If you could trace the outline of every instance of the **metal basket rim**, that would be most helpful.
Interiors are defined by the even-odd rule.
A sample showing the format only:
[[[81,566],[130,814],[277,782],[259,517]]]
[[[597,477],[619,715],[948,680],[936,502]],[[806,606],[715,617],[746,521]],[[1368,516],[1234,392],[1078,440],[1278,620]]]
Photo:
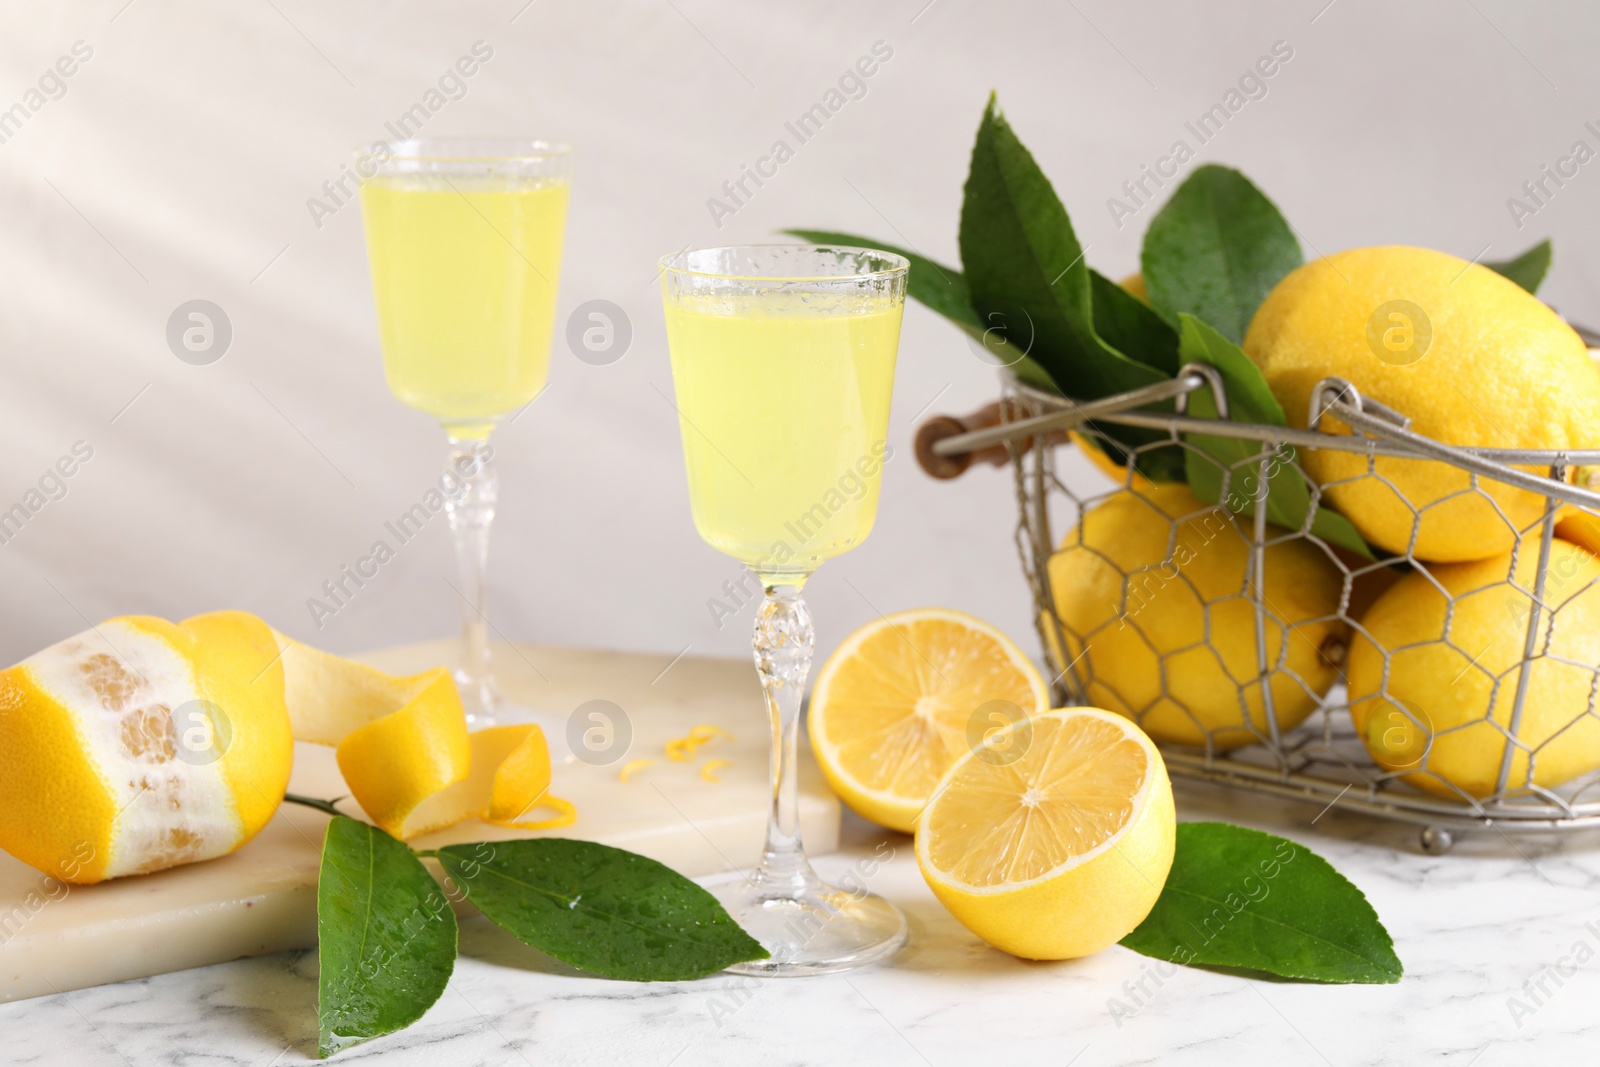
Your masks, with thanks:
[[[1404,448],[1350,434],[1337,434],[1322,430],[1246,422],[1231,419],[1188,416],[1181,421],[1205,424],[1205,432],[1214,436],[1254,440],[1269,439],[1343,451],[1369,451],[1398,458],[1434,459]],[[1591,449],[1509,449],[1466,446],[1435,442],[1441,447],[1484,458],[1526,466],[1547,466],[1600,465],[1600,445]],[[1048,392],[1023,381],[1008,369],[1003,369],[1004,387],[1058,414],[1078,406],[1079,402],[1062,394]],[[1138,415],[1131,411],[1113,415],[1097,416],[1087,421],[1124,422],[1131,425],[1151,425],[1153,419],[1165,424],[1174,423],[1175,416],[1157,413]]]

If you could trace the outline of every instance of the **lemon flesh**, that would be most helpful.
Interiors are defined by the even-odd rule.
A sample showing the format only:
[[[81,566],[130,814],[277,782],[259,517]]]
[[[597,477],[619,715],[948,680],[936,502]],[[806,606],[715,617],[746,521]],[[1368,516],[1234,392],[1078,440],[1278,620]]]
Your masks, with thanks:
[[[1489,269],[1437,251],[1408,247],[1378,247],[1346,251],[1306,264],[1282,279],[1258,309],[1242,343],[1295,427],[1306,427],[1312,391],[1325,376],[1344,377],[1367,396],[1410,416],[1412,430],[1447,444],[1499,448],[1562,449],[1600,446],[1600,379],[1582,340],[1554,311],[1515,283]],[[1543,512],[1544,497],[1483,479],[1473,491],[1468,472],[1441,462],[1377,457],[1370,468],[1364,454],[1306,449],[1299,458],[1335,508],[1350,519],[1370,545],[1425,561],[1456,562],[1484,559],[1507,551]],[[1348,434],[1348,426],[1324,416],[1321,429]]]
[[[909,832],[940,777],[970,745],[970,738],[985,736],[1017,718],[1049,708],[1048,688],[1024,652],[999,630],[967,614],[946,609],[916,609],[882,617],[849,635],[818,673],[809,711],[808,729],[814,755],[834,791],[859,814],[889,828]]]
[[[1088,955],[1115,943],[1141,923],[1157,900],[1171,866],[1175,843],[1175,812],[1165,765],[1150,739],[1124,718],[1096,708],[1074,708],[1050,712],[1015,724],[957,762],[944,777],[917,822],[915,847],[919,865],[933,893],[965,927],[993,946],[1028,959],[1065,959]]]

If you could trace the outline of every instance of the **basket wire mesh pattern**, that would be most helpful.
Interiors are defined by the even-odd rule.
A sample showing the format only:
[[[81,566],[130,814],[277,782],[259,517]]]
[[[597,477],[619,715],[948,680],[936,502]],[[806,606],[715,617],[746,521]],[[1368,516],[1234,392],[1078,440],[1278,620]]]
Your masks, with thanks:
[[[1454,448],[1409,431],[1409,420],[1334,377],[1317,384],[1307,426],[1326,413],[1353,429],[1347,434],[1229,421],[1223,381],[1210,365],[1189,364],[1171,381],[1102,400],[1078,403],[1004,379],[998,425],[948,438],[933,446],[938,455],[957,455],[1003,444],[1009,454],[1019,516],[1015,537],[1057,703],[1089,703],[1124,711],[1156,735],[1172,775],[1395,819],[1422,827],[1422,848],[1443,852],[1460,829],[1555,831],[1600,824],[1600,654],[1600,633],[1586,639],[1574,615],[1595,603],[1591,624],[1600,631],[1600,570],[1563,566],[1571,550],[1553,536],[1558,517],[1600,515],[1600,495],[1571,483],[1574,471],[1600,463],[1600,452]],[[1374,547],[1372,560],[1339,548],[1311,529],[1330,488],[1307,475],[1303,457],[1322,448],[1366,457],[1350,480],[1378,479],[1402,500],[1405,492],[1377,464],[1379,456],[1436,461],[1466,472],[1460,492],[1409,507],[1415,525],[1450,499],[1471,495],[1489,503],[1510,534],[1510,565],[1479,564],[1471,573]],[[1122,448],[1124,455],[1171,447],[1217,468],[1222,503],[1172,515],[1160,508],[1162,491],[1125,466],[1116,487],[1069,485],[1058,469],[1056,447],[1070,428],[1083,444],[1120,425],[1159,431],[1150,444]],[[1362,623],[1374,593],[1405,574],[1422,575],[1443,621],[1437,632],[1389,647]],[[1166,527],[1166,552],[1155,565],[1123,566],[1116,547],[1095,542],[1083,517],[1117,499]],[[1389,692],[1393,669],[1409,656],[1438,656],[1444,649],[1485,707],[1450,708],[1452,684],[1440,683],[1435,714]],[[1464,604],[1476,596],[1515,616],[1500,623],[1521,648],[1498,656],[1462,643]],[[1321,609],[1282,610],[1272,601],[1296,582],[1289,564],[1312,554],[1336,586]],[[1051,576],[1068,556],[1072,566],[1099,568],[1104,605],[1058,603]],[[1284,476],[1304,481],[1310,510],[1298,530],[1269,524],[1268,487]],[[1493,778],[1468,791],[1442,761],[1466,739]],[[1238,586],[1221,590],[1196,580],[1194,560],[1207,553],[1240,560]],[[1533,524],[1519,527],[1497,500],[1507,486],[1538,494],[1546,506]],[[1222,717],[1196,707],[1197,677],[1227,680],[1238,707]],[[1535,703],[1548,684],[1587,693],[1554,724]],[[1353,645],[1364,642],[1379,679],[1352,696],[1346,678]],[[1228,464],[1188,439],[1196,433],[1255,444]],[[1099,651],[1113,627],[1136,667],[1098,672]],[[1366,713],[1368,735],[1395,739],[1393,759],[1375,760],[1352,720],[1352,703]],[[1176,645],[1171,635],[1174,607],[1204,618],[1197,639]],[[1195,390],[1208,390],[1220,419],[1190,417],[1185,400]],[[1549,781],[1559,761],[1595,768],[1556,785]],[[1448,573],[1478,575],[1471,587],[1446,587]]]

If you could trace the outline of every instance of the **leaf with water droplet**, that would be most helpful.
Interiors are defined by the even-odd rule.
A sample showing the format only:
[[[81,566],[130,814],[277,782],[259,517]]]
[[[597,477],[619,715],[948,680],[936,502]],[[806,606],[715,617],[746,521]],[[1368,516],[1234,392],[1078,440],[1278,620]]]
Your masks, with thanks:
[[[339,815],[327,827],[317,891],[319,953],[319,1056],[326,1057],[350,1045],[404,1028],[417,1020],[442,994],[453,970],[457,947],[457,924],[449,903],[434,878],[405,845],[376,827]]]
[[[739,962],[768,958],[766,951],[737,925],[709,892],[660,863],[637,854],[595,843],[557,837],[448,846],[438,851],[438,859],[450,877],[484,915],[522,941],[571,966],[608,977],[636,981],[684,980],[707,976]]]
[[[1394,983],[1404,972],[1391,938],[1366,896],[1322,858],[1302,845],[1261,831],[1215,822],[1178,823],[1175,855],[1169,876],[1151,913],[1120,944],[1144,955],[1189,965],[1250,969],[1296,980],[1333,983]]]

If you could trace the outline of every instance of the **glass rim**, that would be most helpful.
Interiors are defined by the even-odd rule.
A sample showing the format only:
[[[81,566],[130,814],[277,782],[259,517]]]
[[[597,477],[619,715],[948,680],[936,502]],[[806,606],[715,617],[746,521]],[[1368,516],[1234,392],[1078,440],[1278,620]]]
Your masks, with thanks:
[[[892,278],[905,275],[910,270],[910,260],[901,255],[870,247],[833,244],[772,243],[713,246],[684,250],[661,257],[657,265],[662,272],[682,276],[746,282],[835,282]],[[852,274],[792,275],[699,270],[679,265],[687,257],[699,254],[750,249],[787,249],[865,253],[879,257],[895,265],[876,270]]]
[[[388,154],[375,151],[373,145],[353,150],[357,160],[378,160],[382,162],[510,162],[546,160],[571,155],[573,150],[566,143],[540,139],[503,135],[434,135],[409,138],[397,142],[379,141]]]

